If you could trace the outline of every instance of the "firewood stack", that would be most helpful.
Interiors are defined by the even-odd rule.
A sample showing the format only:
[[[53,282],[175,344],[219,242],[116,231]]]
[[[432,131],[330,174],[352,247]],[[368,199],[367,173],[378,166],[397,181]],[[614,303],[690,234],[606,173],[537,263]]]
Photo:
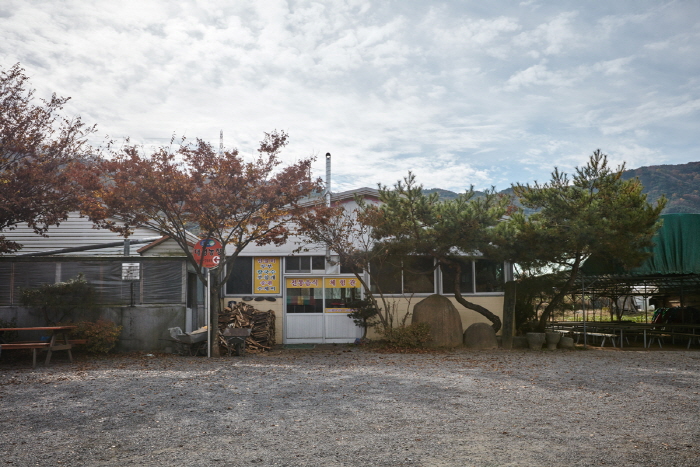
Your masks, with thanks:
[[[219,330],[221,334],[227,327],[238,328],[252,328],[251,334],[246,340],[246,352],[258,352],[269,350],[275,343],[275,314],[273,310],[265,311],[256,310],[253,306],[240,302],[229,307],[224,308],[223,312],[219,316]],[[226,348],[224,338],[219,334],[219,342],[222,347]]]

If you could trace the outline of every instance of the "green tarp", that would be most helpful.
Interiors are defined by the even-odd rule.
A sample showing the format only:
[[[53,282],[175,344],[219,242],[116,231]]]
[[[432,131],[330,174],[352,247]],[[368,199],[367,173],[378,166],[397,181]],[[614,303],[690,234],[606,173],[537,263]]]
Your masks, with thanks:
[[[700,274],[700,214],[669,214],[660,216],[664,223],[654,238],[655,246],[649,250],[653,254],[641,266],[628,271],[612,266],[609,261],[599,258],[589,258],[581,268],[582,273],[588,276],[603,275],[618,275],[647,276]]]

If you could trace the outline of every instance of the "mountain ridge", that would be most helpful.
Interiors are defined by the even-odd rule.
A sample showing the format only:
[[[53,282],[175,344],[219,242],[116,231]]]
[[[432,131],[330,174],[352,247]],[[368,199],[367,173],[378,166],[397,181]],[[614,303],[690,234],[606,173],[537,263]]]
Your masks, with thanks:
[[[621,177],[626,180],[637,177],[642,183],[644,192],[647,196],[648,201],[654,203],[663,195],[667,196],[668,202],[662,214],[681,213],[693,213],[700,214],[700,162],[691,162],[684,164],[670,164],[647,166],[625,170]],[[441,200],[455,199],[459,193],[438,188],[424,189],[425,194],[437,192]],[[513,189],[510,187],[498,192],[512,196]],[[477,196],[484,192],[475,191]]]

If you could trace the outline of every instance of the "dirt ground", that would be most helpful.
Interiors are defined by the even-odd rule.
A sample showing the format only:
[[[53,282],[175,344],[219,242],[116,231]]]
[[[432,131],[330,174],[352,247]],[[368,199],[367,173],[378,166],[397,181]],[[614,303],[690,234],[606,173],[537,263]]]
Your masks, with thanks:
[[[160,354],[132,354],[98,358],[80,355],[72,365],[57,354],[51,366],[31,369],[31,359],[10,363],[4,354],[0,360],[0,463],[7,465],[175,465],[396,466],[542,466],[547,465],[700,466],[700,351],[590,349],[570,351],[459,351],[415,354],[379,353],[362,347],[330,346],[313,350],[276,350],[263,354],[211,359]]]

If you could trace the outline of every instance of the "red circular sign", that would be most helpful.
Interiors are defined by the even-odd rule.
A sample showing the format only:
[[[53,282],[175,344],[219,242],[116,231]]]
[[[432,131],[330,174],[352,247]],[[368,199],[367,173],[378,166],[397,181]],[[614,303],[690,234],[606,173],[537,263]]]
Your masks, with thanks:
[[[220,261],[221,256],[223,253],[223,249],[222,245],[218,240],[212,239],[203,239],[196,244],[193,251],[194,258],[198,265],[208,268],[214,268],[218,266]]]

